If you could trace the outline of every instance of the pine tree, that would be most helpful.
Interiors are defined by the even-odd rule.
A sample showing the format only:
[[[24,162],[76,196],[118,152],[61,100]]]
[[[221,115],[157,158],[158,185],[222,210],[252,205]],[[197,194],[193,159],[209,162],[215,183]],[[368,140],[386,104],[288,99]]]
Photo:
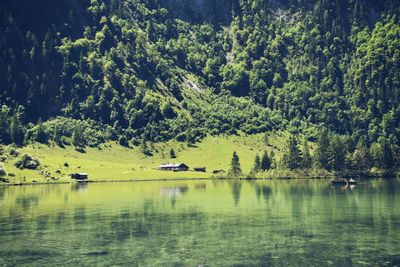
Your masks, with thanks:
[[[230,167],[229,174],[233,176],[234,177],[240,176],[242,173],[242,172],[238,155],[237,156],[236,150],[233,154],[231,161],[231,165]]]
[[[79,124],[77,124],[74,129],[72,136],[72,143],[75,147],[75,148],[79,150],[85,148],[86,143],[85,140],[83,130],[81,125]]]
[[[144,136],[141,140],[140,149],[143,154],[149,156],[153,155],[152,154],[149,148],[148,143],[145,137]]]
[[[256,173],[260,171],[261,169],[261,160],[259,155],[257,154],[255,158],[254,164],[252,170],[252,172]]]
[[[44,144],[48,142],[49,137],[46,131],[42,121],[43,120],[39,119],[38,124],[36,130],[36,141],[37,141]]]
[[[54,132],[52,137],[55,142],[60,146],[63,146],[62,135],[62,129],[57,123],[54,128]]]
[[[353,165],[352,163],[353,170],[360,174],[364,175],[368,173],[369,168],[371,167],[370,165],[371,159],[368,147],[367,146],[364,138],[360,138],[359,142],[357,144],[355,151],[353,152],[352,159]]]
[[[269,137],[268,133],[264,133],[263,138],[264,144],[267,146],[269,143]]]
[[[382,138],[379,141],[382,151],[383,158],[381,160],[383,169],[388,173],[390,173],[395,165],[392,149],[390,144],[386,138]]]
[[[276,168],[275,157],[274,151],[271,151],[269,158],[270,162],[270,169]]]
[[[333,137],[328,150],[329,151],[328,162],[328,170],[340,171],[344,169],[345,163],[345,158],[346,152],[344,144],[338,135],[333,135]]]
[[[192,131],[190,127],[188,127],[186,131],[186,141],[188,146],[192,146],[195,142],[195,139]]]
[[[175,152],[173,148],[171,148],[169,154],[170,154],[170,158],[176,158],[176,156]]]
[[[325,169],[329,169],[329,150],[330,144],[329,140],[328,133],[325,129],[324,131],[322,131],[320,136],[317,142],[317,147],[315,155],[316,159],[316,163],[321,167]]]
[[[24,133],[22,124],[19,117],[19,113],[15,113],[11,118],[9,128],[9,134],[13,143],[17,145],[22,145],[24,140]]]
[[[288,142],[287,147],[288,145],[288,150],[286,154],[284,156],[284,160],[286,167],[292,170],[300,168],[302,165],[302,153],[299,147],[299,143],[298,138],[292,135],[289,139]]]
[[[305,140],[303,150],[303,155],[302,168],[308,169],[311,168],[312,164],[312,160],[309,148],[308,142],[309,141]]]
[[[9,121],[10,123],[9,116],[9,109],[7,106],[3,105],[0,109],[0,142],[4,144],[8,144],[10,142],[9,127]]]
[[[264,152],[262,156],[261,163],[261,167],[260,165],[261,170],[265,171],[270,169],[272,164],[271,158],[268,155],[267,151],[264,151]]]

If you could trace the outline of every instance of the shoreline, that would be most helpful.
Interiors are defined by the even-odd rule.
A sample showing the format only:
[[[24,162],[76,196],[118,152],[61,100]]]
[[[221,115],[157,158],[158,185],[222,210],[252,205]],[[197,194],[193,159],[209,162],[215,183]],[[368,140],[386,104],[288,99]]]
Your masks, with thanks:
[[[333,179],[337,177],[333,176],[314,176],[312,177],[291,177],[259,178],[248,178],[244,177],[238,178],[216,177],[202,178],[170,178],[148,179],[139,179],[117,180],[99,180],[79,181],[75,181],[45,182],[35,182],[13,183],[0,183],[0,186],[9,187],[27,186],[52,185],[78,184],[86,184],[109,183],[127,183],[144,182],[148,182],[185,181],[194,181],[217,180],[238,180],[243,181],[276,180],[312,180]],[[391,179],[396,178],[396,176],[391,177],[383,176],[369,176],[365,179],[372,179],[376,178]]]

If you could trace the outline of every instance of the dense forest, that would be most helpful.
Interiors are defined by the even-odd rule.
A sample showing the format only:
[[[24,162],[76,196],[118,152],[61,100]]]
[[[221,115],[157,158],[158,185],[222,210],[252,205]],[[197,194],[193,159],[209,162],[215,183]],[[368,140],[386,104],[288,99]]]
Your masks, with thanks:
[[[315,156],[321,167],[334,170],[353,169],[352,161],[363,172],[370,167],[393,169],[400,164],[400,0],[309,0],[305,1],[277,0],[61,0],[17,1],[5,0],[0,2],[0,126],[0,142],[4,144],[14,143],[20,145],[33,141],[45,143],[53,141],[59,144],[72,144],[77,147],[94,146],[113,139],[123,145],[165,141],[171,139],[195,143],[207,135],[264,133],[275,130],[286,130],[293,134],[288,145],[287,166],[294,169],[306,166],[299,165],[302,143],[296,136],[300,135],[319,144]]]

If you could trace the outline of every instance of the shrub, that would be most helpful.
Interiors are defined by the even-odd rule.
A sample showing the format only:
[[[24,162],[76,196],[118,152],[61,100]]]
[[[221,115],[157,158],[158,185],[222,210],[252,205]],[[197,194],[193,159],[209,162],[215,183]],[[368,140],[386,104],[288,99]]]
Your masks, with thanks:
[[[30,156],[26,154],[24,154],[21,158],[15,162],[15,166],[20,169],[33,169],[31,170],[37,169],[40,165],[40,163],[38,159],[35,159]]]
[[[0,177],[5,176],[6,176],[7,173],[6,172],[2,165],[0,163]]]
[[[126,137],[122,135],[119,139],[118,142],[121,146],[128,147],[129,147],[129,144]]]
[[[14,148],[11,148],[9,152],[10,155],[14,157],[20,156],[19,155],[19,151]]]

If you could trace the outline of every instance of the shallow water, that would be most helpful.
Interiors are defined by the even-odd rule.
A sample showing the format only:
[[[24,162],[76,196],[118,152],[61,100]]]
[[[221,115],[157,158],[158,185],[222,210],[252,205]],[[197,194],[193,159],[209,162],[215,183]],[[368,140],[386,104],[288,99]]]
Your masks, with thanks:
[[[354,188],[332,187],[329,180],[218,181],[184,181],[34,186],[14,187],[0,187],[0,266],[82,266],[110,266],[269,266],[384,265],[391,266],[400,264],[400,179],[374,179],[364,180]]]

